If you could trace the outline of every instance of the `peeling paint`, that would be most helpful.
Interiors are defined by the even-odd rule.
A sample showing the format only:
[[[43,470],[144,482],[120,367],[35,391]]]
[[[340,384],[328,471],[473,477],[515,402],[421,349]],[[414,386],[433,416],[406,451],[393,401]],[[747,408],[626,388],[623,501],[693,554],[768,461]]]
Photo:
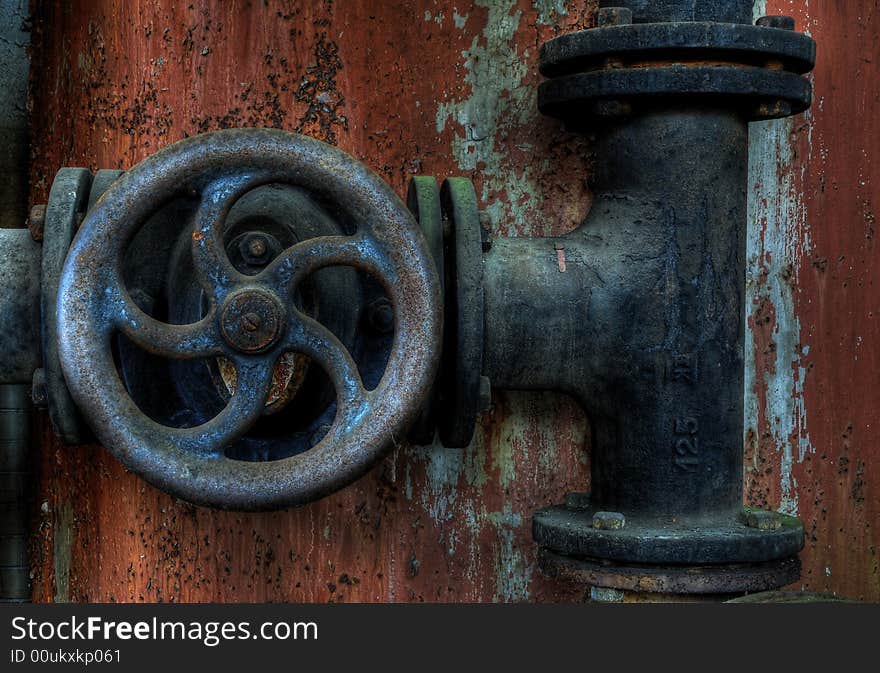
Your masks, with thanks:
[[[753,338],[746,340],[746,428],[760,428],[764,419],[771,431],[776,449],[782,453],[780,481],[782,511],[796,515],[798,503],[797,485],[792,473],[793,461],[803,461],[805,453],[813,451],[809,437],[803,393],[806,368],[800,363],[806,344],[802,343],[800,322],[796,312],[794,295],[801,258],[809,253],[809,232],[792,162],[790,146],[793,120],[787,119],[752,124],[750,132],[750,174],[751,194],[747,250],[747,306],[753,307],[748,317],[748,326]],[[755,371],[758,360],[769,363],[764,371]],[[756,381],[757,376],[763,377],[760,385]]]
[[[521,527],[523,523],[521,515],[513,511],[510,503],[505,503],[503,511],[488,513],[487,518],[496,529],[498,538],[494,548],[496,587],[496,601],[509,602],[523,601],[529,599],[529,589],[534,570],[530,564],[525,561],[522,554],[514,544],[517,529]]]
[[[806,454],[813,451],[807,426],[804,386],[806,370],[801,361],[809,352],[809,344],[803,343],[795,296],[802,260],[810,251],[809,228],[802,196],[802,186],[792,153],[793,125],[812,122],[809,111],[804,117],[754,123],[750,125],[749,208],[747,239],[746,303],[747,307],[747,334],[745,353],[745,411],[746,445],[752,437],[760,443],[770,441],[780,454],[780,511],[796,515],[798,511],[798,483],[791,470],[795,461],[802,462]],[[756,2],[754,9],[755,19],[766,12],[766,2]],[[762,438],[767,430],[772,437]]]
[[[540,193],[532,176],[533,168],[529,165],[516,166],[504,150],[504,139],[533,120],[537,102],[535,87],[522,84],[530,69],[514,39],[523,15],[515,0],[479,0],[474,4],[488,9],[488,16],[481,34],[474,37],[469,48],[461,53],[466,71],[464,81],[471,89],[470,96],[464,99],[439,103],[436,116],[436,131],[441,134],[451,123],[455,128],[452,143],[452,152],[458,167],[467,173],[479,170],[483,178],[480,198],[493,222],[508,222],[514,231],[524,235],[532,233],[530,216],[535,208],[540,207]]]
[[[567,14],[566,4],[565,0],[533,0],[532,7],[538,11],[537,22],[544,25],[553,25],[559,17]]]

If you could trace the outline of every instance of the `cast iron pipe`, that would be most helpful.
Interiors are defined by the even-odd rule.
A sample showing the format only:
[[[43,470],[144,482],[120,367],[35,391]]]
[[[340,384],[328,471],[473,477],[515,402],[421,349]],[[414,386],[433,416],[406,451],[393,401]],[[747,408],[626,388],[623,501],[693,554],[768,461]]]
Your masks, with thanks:
[[[591,430],[591,494],[571,494],[566,504],[538,511],[533,522],[534,539],[543,547],[543,566],[548,573],[611,588],[683,593],[721,593],[765,589],[785,584],[797,578],[804,530],[797,518],[742,508],[745,288],[748,122],[796,113],[809,105],[810,86],[800,75],[812,66],[815,46],[809,38],[791,32],[792,20],[773,16],[751,25],[752,2],[662,1],[635,0],[599,10],[599,29],[557,38],[542,48],[542,72],[552,79],[542,85],[539,101],[543,113],[563,119],[572,131],[595,134],[594,202],[587,218],[577,229],[564,237],[496,240],[484,257],[485,337],[484,372],[497,388],[565,391],[577,399],[589,415]]]
[[[27,0],[0,0],[0,59],[4,65],[0,73],[0,288],[0,341],[3,345],[3,355],[0,361],[0,602],[21,602],[31,599],[27,552],[31,485],[29,476],[31,385],[34,370],[41,365],[39,304],[40,274],[40,248],[24,226],[27,219],[29,132],[26,104],[28,89],[29,57],[29,13]]]

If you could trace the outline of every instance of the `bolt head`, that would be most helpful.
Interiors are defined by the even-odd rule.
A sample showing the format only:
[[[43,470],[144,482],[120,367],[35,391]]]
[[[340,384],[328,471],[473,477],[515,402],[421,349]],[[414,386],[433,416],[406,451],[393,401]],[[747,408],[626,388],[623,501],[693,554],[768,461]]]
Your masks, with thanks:
[[[780,529],[782,524],[781,516],[776,512],[761,510],[748,511],[746,518],[746,522],[749,527],[763,531],[771,531]]]
[[[242,316],[242,322],[243,326],[246,331],[253,332],[259,329],[261,322],[260,316],[254,312],[248,312]]]
[[[756,26],[775,28],[789,31],[793,31],[795,28],[795,21],[793,17],[781,15],[769,15],[758,18],[756,22]]]
[[[604,7],[599,9],[597,17],[597,27],[603,27],[632,24],[633,20],[633,13],[630,8],[622,7]]]
[[[36,241],[42,241],[44,229],[46,211],[47,207],[46,204],[36,204],[30,209],[27,221],[27,225],[32,237]]]
[[[267,248],[265,240],[260,237],[255,237],[249,241],[248,247],[250,254],[256,257],[262,257],[265,253]]]
[[[242,257],[247,264],[254,266],[262,266],[268,263],[269,259],[270,245],[267,236],[260,232],[252,232],[240,240],[239,249]]]
[[[220,322],[221,332],[226,342],[237,350],[250,353],[260,352],[269,348],[276,343],[282,334],[285,322],[285,312],[279,300],[273,295],[264,291],[254,289],[239,292],[231,296],[226,302],[220,312]]]
[[[625,517],[622,513],[614,512],[599,511],[594,513],[592,523],[593,529],[610,530],[618,530],[625,527]]]

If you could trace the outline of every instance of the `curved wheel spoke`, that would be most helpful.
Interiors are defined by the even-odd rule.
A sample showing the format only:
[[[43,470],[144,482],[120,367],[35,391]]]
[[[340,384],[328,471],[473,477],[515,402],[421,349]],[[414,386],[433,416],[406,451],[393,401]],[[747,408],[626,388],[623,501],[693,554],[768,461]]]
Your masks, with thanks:
[[[198,279],[204,290],[218,303],[228,292],[235,281],[241,279],[241,275],[233,266],[226,253],[223,238],[225,221],[231,207],[242,194],[253,186],[255,179],[252,175],[216,180],[204,188],[201,201],[194,218],[194,226],[192,232],[192,255]]]
[[[272,383],[275,365],[275,358],[249,358],[239,357],[234,360],[237,373],[235,390],[225,408],[210,421],[200,426],[179,430],[180,446],[183,450],[204,455],[220,456],[229,445],[244,434],[259,418],[264,410],[266,400]]]
[[[371,238],[363,235],[353,236],[325,236],[308,239],[300,242],[288,249],[272,262],[258,277],[265,278],[280,288],[291,289],[307,276],[317,270],[330,266],[349,266],[359,268],[369,272],[380,278],[389,275],[389,269],[384,268],[382,258]]]
[[[356,364],[347,349],[329,329],[308,316],[297,311],[294,325],[288,337],[288,344],[294,350],[310,357],[322,366],[334,385],[337,397],[338,413],[343,414],[364,402],[366,393]]]
[[[223,353],[220,337],[212,313],[196,323],[181,325],[165,323],[150,316],[138,307],[130,298],[121,293],[116,303],[118,308],[115,323],[116,328],[137,345],[148,352],[174,359],[191,359],[215,356]]]

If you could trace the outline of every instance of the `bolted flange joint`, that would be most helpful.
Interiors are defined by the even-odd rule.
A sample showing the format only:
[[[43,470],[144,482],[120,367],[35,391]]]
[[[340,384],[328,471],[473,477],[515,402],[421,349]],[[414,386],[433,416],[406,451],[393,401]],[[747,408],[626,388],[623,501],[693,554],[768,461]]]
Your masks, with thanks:
[[[605,7],[600,9],[596,28],[563,35],[543,45],[540,54],[540,71],[550,79],[539,88],[539,108],[547,115],[563,119],[575,130],[591,119],[626,116],[636,109],[650,109],[669,100],[736,107],[749,120],[780,118],[801,112],[810,106],[812,87],[802,75],[812,69],[815,59],[815,42],[808,36],[794,32],[793,18],[780,16],[761,17],[755,25],[706,21],[634,22],[633,10],[625,7]]]

